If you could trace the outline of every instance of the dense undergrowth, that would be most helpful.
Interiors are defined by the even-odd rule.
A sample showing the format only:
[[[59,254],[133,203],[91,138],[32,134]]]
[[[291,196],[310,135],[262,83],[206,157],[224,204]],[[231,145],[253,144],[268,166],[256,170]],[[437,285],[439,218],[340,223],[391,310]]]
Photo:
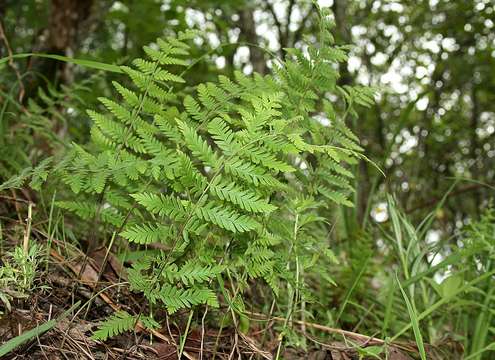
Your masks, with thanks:
[[[91,341],[98,345],[127,332],[141,335],[133,340],[171,341],[174,357],[230,357],[298,358],[327,349],[332,358],[355,358],[488,359],[494,347],[493,293],[495,217],[490,208],[447,241],[429,242],[429,232],[443,206],[443,200],[418,224],[412,224],[391,195],[387,197],[389,221],[383,225],[372,224],[341,238],[342,217],[356,217],[352,209],[357,162],[367,160],[357,138],[345,124],[358,116],[355,107],[371,105],[375,91],[361,86],[339,85],[338,64],[346,60],[347,46],[334,45],[326,12],[322,12],[317,44],[310,42],[302,49],[287,49],[287,60],[273,59],[270,76],[236,74],[231,78],[221,75],[216,83],[188,84],[187,75],[201,59],[190,60],[189,45],[197,34],[189,31],[145,47],[146,58],[133,60],[132,66],[122,66],[112,91],[86,112],[91,120],[90,141],[85,126],[73,127],[63,121],[84,118],[84,99],[76,95],[85,91],[85,83],[70,89],[43,91],[38,96],[44,108],[31,101],[24,107],[9,94],[3,94],[0,166],[2,266],[0,270],[0,295],[4,319],[17,310],[36,306],[40,296],[53,296],[54,285],[43,279],[65,267],[64,276],[80,281],[67,284],[67,302],[59,309],[70,308],[85,287],[91,292],[77,312],[99,324],[92,329]],[[73,143],[65,143],[59,133],[70,131]],[[221,333],[232,334],[228,344],[222,343]],[[201,339],[199,345],[189,345],[190,337]],[[214,331],[211,342],[204,341]]]

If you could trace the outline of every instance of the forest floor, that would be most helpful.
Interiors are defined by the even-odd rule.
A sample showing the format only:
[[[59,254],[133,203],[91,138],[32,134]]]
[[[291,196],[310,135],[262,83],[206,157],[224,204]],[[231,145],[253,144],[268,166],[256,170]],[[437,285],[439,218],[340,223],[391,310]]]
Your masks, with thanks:
[[[94,340],[91,336],[99,323],[117,310],[124,310],[130,313],[139,313],[149,310],[141,295],[129,292],[125,270],[119,259],[104,247],[86,254],[68,243],[52,239],[48,261],[42,265],[31,294],[27,297],[12,301],[10,311],[5,311],[0,320],[0,342],[4,344],[9,340],[23,335],[28,338],[1,359],[155,359],[168,360],[177,359],[180,352],[183,359],[275,359],[279,342],[279,335],[274,328],[274,324],[283,318],[272,318],[268,321],[252,322],[248,333],[237,331],[235,326],[230,325],[222,328],[212,328],[199,318],[195,325],[187,326],[188,312],[174,314],[172,323],[164,312],[156,312],[156,318],[165,319],[162,329],[150,332],[137,323],[134,332],[112,337],[104,342]],[[343,360],[375,358],[361,349],[376,350],[377,345],[383,345],[385,341],[366,336],[317,324],[307,323],[299,329],[304,332],[306,328],[313,327],[344,340],[325,342],[313,338],[306,332],[307,344],[306,350],[288,347],[281,351],[279,359]],[[413,342],[388,344],[388,360],[405,360],[417,358],[417,349]],[[28,336],[30,330],[51,322],[47,331]],[[229,311],[227,305],[219,311]],[[44,234],[38,233],[38,237],[42,238]],[[185,339],[180,335],[188,333]],[[253,313],[253,318],[261,315]]]

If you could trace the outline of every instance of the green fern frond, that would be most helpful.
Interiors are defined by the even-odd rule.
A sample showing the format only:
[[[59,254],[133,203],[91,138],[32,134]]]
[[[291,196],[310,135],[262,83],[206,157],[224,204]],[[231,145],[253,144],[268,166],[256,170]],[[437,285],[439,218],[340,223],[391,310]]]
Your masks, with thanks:
[[[189,308],[192,306],[202,304],[206,304],[213,307],[218,307],[218,300],[214,292],[209,289],[201,288],[180,289],[170,285],[164,285],[160,290],[158,296],[161,301],[165,304],[169,313],[173,313],[182,308]]]
[[[173,196],[166,196],[162,194],[144,193],[130,195],[138,202],[138,203],[146,208],[151,213],[169,217],[178,221],[182,220],[187,217],[187,212],[186,207],[184,202]]]
[[[105,341],[109,338],[123,333],[132,330],[136,324],[137,318],[136,316],[133,316],[124,311],[118,311],[113,315],[100,324],[98,329],[93,333],[92,338],[96,340]]]
[[[240,214],[235,211],[224,206],[216,205],[213,203],[209,203],[204,206],[197,207],[195,211],[196,216],[203,220],[235,233],[240,232],[244,232],[253,230],[259,227],[259,223],[252,218],[245,215]]]
[[[70,211],[74,213],[80,217],[84,219],[91,219],[95,215],[96,211],[96,205],[85,201],[59,201],[55,203],[59,207]]]
[[[164,135],[171,141],[176,144],[179,144],[182,140],[182,136],[180,131],[176,127],[175,118],[179,116],[179,114],[175,108],[171,108],[165,114],[155,115],[154,120],[157,126]]]
[[[348,200],[346,195],[341,192],[337,191],[331,190],[324,186],[320,186],[319,188],[318,186],[318,191],[323,195],[330,200],[335,203],[349,207],[354,207],[354,204],[350,201]]]
[[[170,238],[174,235],[170,228],[162,225],[158,225],[151,223],[147,224],[136,224],[128,226],[124,231],[120,233],[121,236],[131,242],[134,242],[140,244],[148,244],[154,242],[163,242]]]
[[[217,196],[219,199],[228,201],[240,207],[241,209],[252,212],[265,213],[269,213],[275,210],[275,206],[259,198],[256,193],[244,190],[237,186],[232,182],[227,182],[214,185],[210,185],[210,192]]]
[[[261,168],[251,163],[249,163],[237,157],[233,157],[224,162],[224,168],[227,173],[244,181],[252,184],[255,186],[263,185],[268,186],[279,187],[280,183],[276,178],[269,174]]]
[[[318,245],[319,233],[327,233],[328,204],[352,206],[349,196],[353,191],[351,165],[362,159],[362,149],[357,138],[345,124],[343,118],[356,116],[353,104],[369,105],[374,94],[366,88],[337,86],[338,72],[336,64],[346,59],[347,48],[331,46],[331,34],[322,30],[322,43],[317,47],[309,43],[308,50],[290,49],[284,62],[274,64],[271,75],[246,75],[236,70],[233,80],[220,75],[218,81],[184,87],[183,67],[190,65],[189,44],[197,32],[180,33],[176,38],[158,39],[155,46],[144,47],[144,57],[120,68],[130,80],[128,85],[113,83],[119,99],[100,98],[102,112],[87,111],[93,121],[91,149],[98,151],[98,156],[75,145],[70,167],[65,170],[63,179],[79,196],[72,201],[60,202],[59,206],[89,220],[97,217],[105,224],[104,231],[119,229],[121,237],[138,249],[152,243],[165,242],[171,248],[136,260],[128,272],[131,290],[141,292],[151,304],[164,304],[169,313],[202,304],[218,306],[215,289],[225,271],[237,275],[240,293],[247,288],[249,279],[263,278],[277,294],[282,282],[296,282],[291,271],[296,251],[299,266],[304,269],[315,266],[322,248]],[[314,114],[321,114],[331,120],[328,127],[321,123]],[[336,95],[340,101],[329,103],[328,94]],[[122,313],[111,320],[124,322]],[[301,283],[297,291],[305,292]]]
[[[168,65],[187,66],[187,61],[175,57],[171,57],[170,54],[165,53],[151,48],[151,47],[147,46],[143,47],[143,48],[145,52],[150,58],[156,62],[157,62],[162,65]]]
[[[178,273],[178,275],[183,283],[187,286],[193,285],[194,283],[198,283],[205,282],[217,276],[223,270],[222,266],[206,266],[198,264],[192,261],[189,261],[183,265]]]
[[[131,106],[137,106],[139,103],[139,96],[133,91],[126,88],[119,83],[115,81],[111,82],[115,88],[122,97],[125,103],[129,104]]]
[[[201,109],[200,105],[193,97],[188,95],[184,99],[184,106],[189,115],[195,120],[199,122],[205,117],[205,115]]]
[[[190,150],[194,156],[201,160],[204,164],[213,168],[218,167],[219,163],[219,158],[208,144],[195,130],[188,126],[185,122],[177,121],[179,127],[184,137],[185,144]]]
[[[104,97],[97,98],[107,109],[109,111],[119,120],[123,123],[125,124],[129,124],[129,125],[133,123],[133,117],[130,111],[125,107],[109,99]]]

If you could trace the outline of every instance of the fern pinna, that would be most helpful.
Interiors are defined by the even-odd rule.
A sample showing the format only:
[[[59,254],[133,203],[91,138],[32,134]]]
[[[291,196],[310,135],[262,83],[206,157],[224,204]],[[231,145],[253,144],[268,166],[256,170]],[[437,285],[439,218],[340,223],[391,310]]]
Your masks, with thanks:
[[[353,191],[350,181],[352,174],[344,165],[354,163],[362,150],[356,138],[337,114],[343,110],[351,115],[353,103],[369,105],[373,93],[365,88],[337,87],[336,63],[346,59],[346,48],[333,46],[327,18],[323,15],[319,46],[309,44],[308,53],[295,49],[288,50],[286,62],[273,65],[273,74],[266,76],[236,72],[233,79],[221,75],[217,82],[188,87],[182,75],[194,64],[189,59],[189,42],[199,35],[193,32],[181,33],[175,38],[159,39],[155,46],[143,47],[148,58],[133,60],[133,67],[121,67],[130,79],[129,84],[113,82],[119,99],[101,98],[102,110],[87,112],[93,121],[92,142],[89,147],[73,146],[71,164],[65,168],[64,180],[78,196],[74,199],[58,202],[59,206],[89,220],[96,218],[135,248],[161,242],[162,251],[136,261],[128,272],[132,290],[142,292],[151,304],[163,304],[170,312],[200,304],[219,306],[214,284],[228,272],[241,279],[264,278],[276,292],[281,278],[286,278],[287,243],[287,219],[292,219],[291,199],[302,201],[309,212],[308,223],[323,220],[317,214],[318,204],[331,202],[352,206],[347,196]],[[307,230],[306,245],[298,248],[319,253],[328,246],[315,241]],[[330,94],[343,96],[343,102],[330,101]],[[323,113],[327,121],[320,121]]]

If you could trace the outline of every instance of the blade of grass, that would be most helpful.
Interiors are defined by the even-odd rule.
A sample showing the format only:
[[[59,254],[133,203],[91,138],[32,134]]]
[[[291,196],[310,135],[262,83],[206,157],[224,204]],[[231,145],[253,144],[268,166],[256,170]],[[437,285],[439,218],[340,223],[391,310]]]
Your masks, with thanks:
[[[352,284],[351,286],[346,293],[346,294],[339,310],[339,312],[336,319],[336,322],[338,322],[352,294],[357,286],[363,275],[366,269],[370,259],[370,255],[365,261],[354,279]]]
[[[481,349],[476,352],[469,355],[464,358],[464,360],[470,360],[480,356],[483,353],[487,351],[495,351],[495,342],[492,342],[492,343],[485,347]]]
[[[408,299],[407,295],[402,287],[398,278],[397,273],[395,275],[396,280],[405,302],[411,320],[411,324],[420,356],[422,360],[426,360],[426,354],[423,341],[422,335],[419,326],[419,322],[416,310],[413,303]]]
[[[19,59],[30,57],[36,57],[47,58],[60,61],[71,63],[81,66],[105,71],[110,72],[120,73],[124,72],[116,65],[99,62],[91,60],[72,58],[60,55],[53,54],[33,53],[23,53],[21,54],[16,54],[11,57],[5,57],[0,59],[0,65],[1,65],[9,61],[10,58]]]
[[[405,248],[403,244],[403,236],[400,218],[396,206],[395,199],[391,195],[387,195],[388,212],[389,212],[396,243],[398,255],[401,263],[403,272],[406,278],[409,278],[408,264],[407,257],[407,253]]]
[[[439,263],[433,266],[422,272],[415,275],[404,281],[403,285],[405,289],[410,285],[417,282],[423,278],[428,275],[436,272],[440,269],[453,264],[458,263],[462,259],[473,255],[480,252],[485,248],[481,247],[473,247],[468,249],[457,252],[449,256]]]
[[[487,272],[475,279],[467,283],[448,296],[443,297],[443,298],[432,305],[424,311],[417,316],[417,320],[420,321],[428,316],[438,309],[438,308],[447,303],[461,293],[467,290],[477,283],[482,281],[486,279],[495,274],[495,270],[491,270],[493,271]],[[389,341],[394,341],[403,334],[411,328],[411,324],[409,324],[404,327],[395,335]]]
[[[56,223],[54,227],[54,218],[53,214],[55,206],[55,203],[57,191],[55,190],[52,196],[49,213],[48,226],[47,232],[48,234],[47,246],[45,260],[45,272],[49,273],[48,272],[49,264],[50,252],[52,244],[52,240],[54,235],[55,229],[51,229],[56,227]]]
[[[30,330],[8,341],[0,347],[0,357],[4,356],[26,342],[41,335],[52,328],[61,320],[67,316],[75,309],[79,306],[80,302],[77,302],[69,309],[57,318],[46,322],[45,323]]]
[[[392,280],[390,283],[390,287],[388,292],[386,305],[385,312],[382,329],[382,336],[386,338],[387,334],[388,327],[392,318],[392,311],[394,298],[395,288],[395,282]]]
[[[195,311],[191,310],[189,315],[185,331],[183,336],[181,336],[178,357],[180,360],[182,357],[182,355],[184,351],[184,347],[187,339],[191,323],[194,312]]]
[[[489,289],[487,294],[485,294],[485,298],[482,311],[478,315],[476,320],[474,333],[473,336],[473,343],[471,349],[471,353],[476,353],[484,348],[488,337],[489,328],[491,321],[492,314],[490,313],[491,309],[490,304],[491,304],[493,296],[495,289],[493,286],[488,285]],[[475,358],[477,359],[481,359],[481,356]]]

